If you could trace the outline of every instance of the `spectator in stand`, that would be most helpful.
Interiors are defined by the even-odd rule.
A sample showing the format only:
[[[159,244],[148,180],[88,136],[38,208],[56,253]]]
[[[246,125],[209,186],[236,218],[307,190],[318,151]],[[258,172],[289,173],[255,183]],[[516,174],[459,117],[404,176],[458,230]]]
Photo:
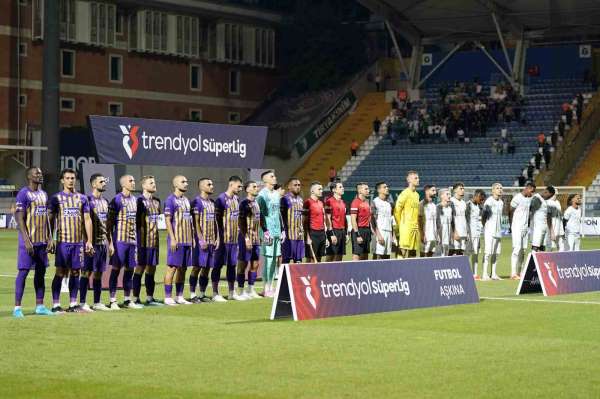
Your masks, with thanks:
[[[576,115],[578,123],[581,124],[583,108],[584,104],[584,98],[582,94],[583,93],[579,93],[576,98]]]
[[[530,163],[527,168],[526,170],[527,176],[527,180],[533,180],[535,169],[535,165],[531,163]]]
[[[492,154],[498,154],[499,152],[499,146],[498,139],[496,138],[494,138],[492,142],[491,150]]]
[[[534,158],[534,162],[535,168],[539,170],[541,167],[541,163],[543,156],[543,144],[542,147],[538,148],[538,151],[535,153]]]
[[[551,144],[554,147],[556,147],[558,143],[558,138],[559,136],[557,127],[556,126],[554,130],[552,133],[550,138]]]
[[[353,139],[351,143],[350,149],[351,153],[352,158],[353,157],[357,156],[357,152],[359,147],[358,141],[357,143],[356,139]]]
[[[511,137],[507,138],[508,144],[507,153],[514,156],[516,150],[516,146],[514,141]]]
[[[463,129],[459,129],[457,132],[457,136],[459,143],[463,143],[464,145],[465,139],[465,133]]]
[[[373,122],[373,132],[377,135],[379,135],[379,133],[381,125],[381,121],[380,121],[377,116]]]
[[[565,130],[566,126],[565,122],[561,119],[558,124],[558,130],[560,138],[564,138]]]
[[[544,144],[546,139],[544,133],[542,132],[540,132],[537,137],[538,147],[543,147]]]
[[[503,139],[502,137],[502,154],[508,154],[509,146],[509,142],[508,138],[504,137]]]
[[[547,143],[546,143],[543,148],[543,156],[546,167],[546,169],[548,169],[550,164],[551,159],[552,147]]]
[[[399,108],[399,104],[395,97],[392,100],[391,106],[393,110],[395,110]]]
[[[375,79],[376,91],[379,92],[381,91],[381,87],[382,77],[380,72],[377,72],[375,76]]]
[[[517,179],[518,181],[518,186],[520,187],[524,187],[527,180],[525,176],[522,174],[520,175],[519,175]]]
[[[329,171],[328,173],[330,182],[332,183],[336,180],[337,174],[336,168],[334,166],[330,166]]]

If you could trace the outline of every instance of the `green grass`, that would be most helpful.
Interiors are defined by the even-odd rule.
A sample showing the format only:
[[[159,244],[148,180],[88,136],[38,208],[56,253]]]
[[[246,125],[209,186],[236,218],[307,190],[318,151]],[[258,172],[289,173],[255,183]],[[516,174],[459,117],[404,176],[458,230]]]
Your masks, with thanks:
[[[600,292],[555,297],[551,300],[592,301],[599,304],[483,300],[480,304],[406,311],[301,322],[267,320],[272,303],[263,299],[240,303],[210,304],[170,308],[152,308],[106,313],[61,315],[56,317],[26,317],[23,321],[11,318],[16,255],[16,236],[14,232],[0,231],[0,398],[250,398],[414,397],[419,398],[457,397],[490,398],[546,397],[555,398],[600,398]],[[479,294],[484,297],[514,297],[517,282],[506,281],[478,283]],[[510,244],[507,240],[500,263],[502,275],[508,274]],[[24,308],[29,314],[33,306],[32,280],[28,280]],[[597,239],[584,239],[584,250],[600,246]],[[526,298],[544,299],[540,294]]]

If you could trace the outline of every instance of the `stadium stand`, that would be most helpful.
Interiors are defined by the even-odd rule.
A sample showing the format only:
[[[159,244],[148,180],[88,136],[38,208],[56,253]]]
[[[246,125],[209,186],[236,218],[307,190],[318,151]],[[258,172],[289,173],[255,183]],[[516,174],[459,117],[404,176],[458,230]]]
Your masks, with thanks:
[[[421,177],[421,182],[447,186],[460,179],[470,186],[488,186],[497,180],[505,185],[511,185],[537,149],[536,137],[541,131],[547,134],[553,131],[561,112],[561,103],[570,102],[579,93],[592,91],[591,85],[583,82],[578,78],[566,78],[562,79],[538,79],[531,82],[525,97],[525,104],[521,107],[525,124],[515,121],[490,124],[486,137],[473,137],[470,144],[455,142],[440,144],[413,144],[403,138],[395,147],[390,140],[382,140],[361,159],[352,160],[340,171],[339,176],[350,186],[360,181],[386,180],[394,187],[401,187],[405,184],[404,180],[406,171],[410,169],[419,170]],[[492,141],[500,138],[500,132],[505,127],[512,135],[515,145],[514,155],[491,154]],[[426,88],[425,100],[433,105],[438,102],[439,90],[442,83],[439,82]],[[490,86],[489,82],[483,84],[483,93],[489,93]]]
[[[568,185],[579,185],[587,187],[586,192],[586,214],[589,216],[596,216],[600,215],[600,139],[598,139],[593,143],[589,147],[577,168],[569,178]]]
[[[324,182],[328,180],[328,171],[331,165],[338,170],[342,168],[350,156],[349,147],[354,138],[361,144],[357,159],[361,159],[365,146],[366,142],[372,135],[372,122],[376,117],[383,119],[390,111],[390,104],[386,103],[384,93],[368,93],[360,99],[356,108],[347,118],[343,120],[317,149],[306,159],[301,167],[296,171],[295,176],[299,177],[304,183],[316,180]]]

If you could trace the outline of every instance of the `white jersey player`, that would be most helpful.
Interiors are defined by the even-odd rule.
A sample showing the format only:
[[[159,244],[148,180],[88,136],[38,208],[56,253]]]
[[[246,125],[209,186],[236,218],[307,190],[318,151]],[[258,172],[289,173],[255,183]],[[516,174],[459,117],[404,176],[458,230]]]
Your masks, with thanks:
[[[553,196],[555,192],[554,186],[547,186],[542,193],[543,194],[536,193],[533,198],[530,205],[530,219],[532,230],[532,250],[537,251],[545,251],[546,236],[552,227],[551,225],[552,221],[549,216],[548,209],[547,200]]]
[[[581,196],[578,194],[571,194],[568,199],[568,204],[570,205],[565,211],[563,217],[566,223],[565,229],[566,241],[567,241],[566,248],[569,251],[580,251],[581,234],[583,214],[581,204]]]
[[[484,238],[485,242],[482,281],[490,280],[489,269],[489,264],[492,263],[492,270],[491,279],[496,280],[501,280],[497,273],[497,259],[501,251],[501,239],[502,235],[501,222],[503,212],[504,204],[501,198],[504,189],[500,183],[494,183],[492,186],[492,195],[485,200],[482,220],[484,227]]]
[[[521,193],[516,194],[511,200],[510,207],[509,216],[511,220],[512,249],[511,260],[511,279],[520,280],[520,272],[524,259],[525,252],[528,247],[529,219],[530,206],[532,198],[536,188],[535,184],[531,182],[527,182],[524,187]]]
[[[394,236],[395,220],[392,213],[393,205],[390,201],[389,196],[389,186],[384,182],[378,182],[376,185],[377,196],[372,202],[371,208],[373,224],[373,228],[375,233],[373,244],[374,253],[373,256],[374,259],[389,259],[392,253],[392,243],[396,241]]]
[[[423,232],[421,257],[432,257],[440,242],[438,220],[437,206],[434,201],[437,196],[437,190],[435,186],[431,185],[424,185],[424,199],[420,202],[419,221]]]
[[[448,189],[442,189],[440,192],[440,202],[437,207],[438,221],[438,226],[439,230],[438,235],[440,238],[440,245],[437,252],[442,256],[448,256],[454,233],[454,208],[452,203],[450,200],[450,193]]]
[[[469,256],[473,270],[473,275],[476,280],[480,279],[478,272],[478,259],[480,248],[480,239],[483,231],[482,216],[482,205],[485,200],[485,194],[483,190],[477,189],[474,194],[472,200],[467,203],[466,214],[468,233],[467,252]]]
[[[548,250],[557,250],[561,252],[565,250],[565,232],[563,222],[563,217],[561,204],[556,198],[556,194],[545,202],[547,202],[549,216],[552,220],[551,224],[552,228],[548,232],[546,245]]]
[[[453,185],[453,193],[454,195],[451,200],[454,206],[454,210],[455,214],[454,219],[455,232],[452,243],[450,253],[452,255],[463,255],[466,249],[468,234],[468,229],[466,217],[466,209],[467,205],[463,198],[464,196],[464,183],[458,182]]]

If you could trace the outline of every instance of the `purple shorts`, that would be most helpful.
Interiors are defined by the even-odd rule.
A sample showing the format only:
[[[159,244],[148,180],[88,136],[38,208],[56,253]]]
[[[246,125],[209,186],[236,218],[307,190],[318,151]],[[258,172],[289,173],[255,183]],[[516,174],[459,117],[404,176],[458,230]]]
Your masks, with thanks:
[[[18,248],[18,260],[17,264],[18,270],[32,270],[38,267],[48,267],[47,244],[39,244],[33,246],[33,254],[31,257],[23,244],[20,244]]]
[[[238,245],[238,260],[245,262],[258,261],[260,257],[260,250],[261,246],[258,244],[252,245],[251,249],[247,249],[245,243],[244,239],[240,238]]]
[[[107,264],[107,245],[94,245],[94,255],[90,257],[91,256],[85,256],[84,263],[84,271],[97,272],[105,272]]]
[[[159,249],[157,248],[138,247],[137,252],[138,250],[138,265],[143,266],[156,266],[158,263],[159,253]]]
[[[302,262],[305,255],[305,240],[285,240],[282,244],[282,263],[288,263],[293,260],[296,263]]]
[[[215,260],[214,266],[218,267],[223,266],[237,266],[238,249],[238,245],[229,243],[221,243],[216,251]]]
[[[59,242],[56,247],[55,260],[55,267],[67,268],[77,270],[82,268],[84,261],[84,247],[82,243],[69,243]]]
[[[115,251],[111,259],[111,266],[119,268],[124,267],[128,269],[134,269],[137,265],[137,248],[136,244],[125,243],[121,242],[117,242],[115,247]]]
[[[197,267],[207,268],[211,268],[214,266],[215,256],[215,246],[211,244],[207,245],[207,249],[202,249],[198,243],[197,243],[192,252],[192,266]]]
[[[192,245],[178,245],[175,251],[171,251],[170,246],[169,246],[167,254],[167,265],[170,267],[184,267],[186,268],[192,265]]]

